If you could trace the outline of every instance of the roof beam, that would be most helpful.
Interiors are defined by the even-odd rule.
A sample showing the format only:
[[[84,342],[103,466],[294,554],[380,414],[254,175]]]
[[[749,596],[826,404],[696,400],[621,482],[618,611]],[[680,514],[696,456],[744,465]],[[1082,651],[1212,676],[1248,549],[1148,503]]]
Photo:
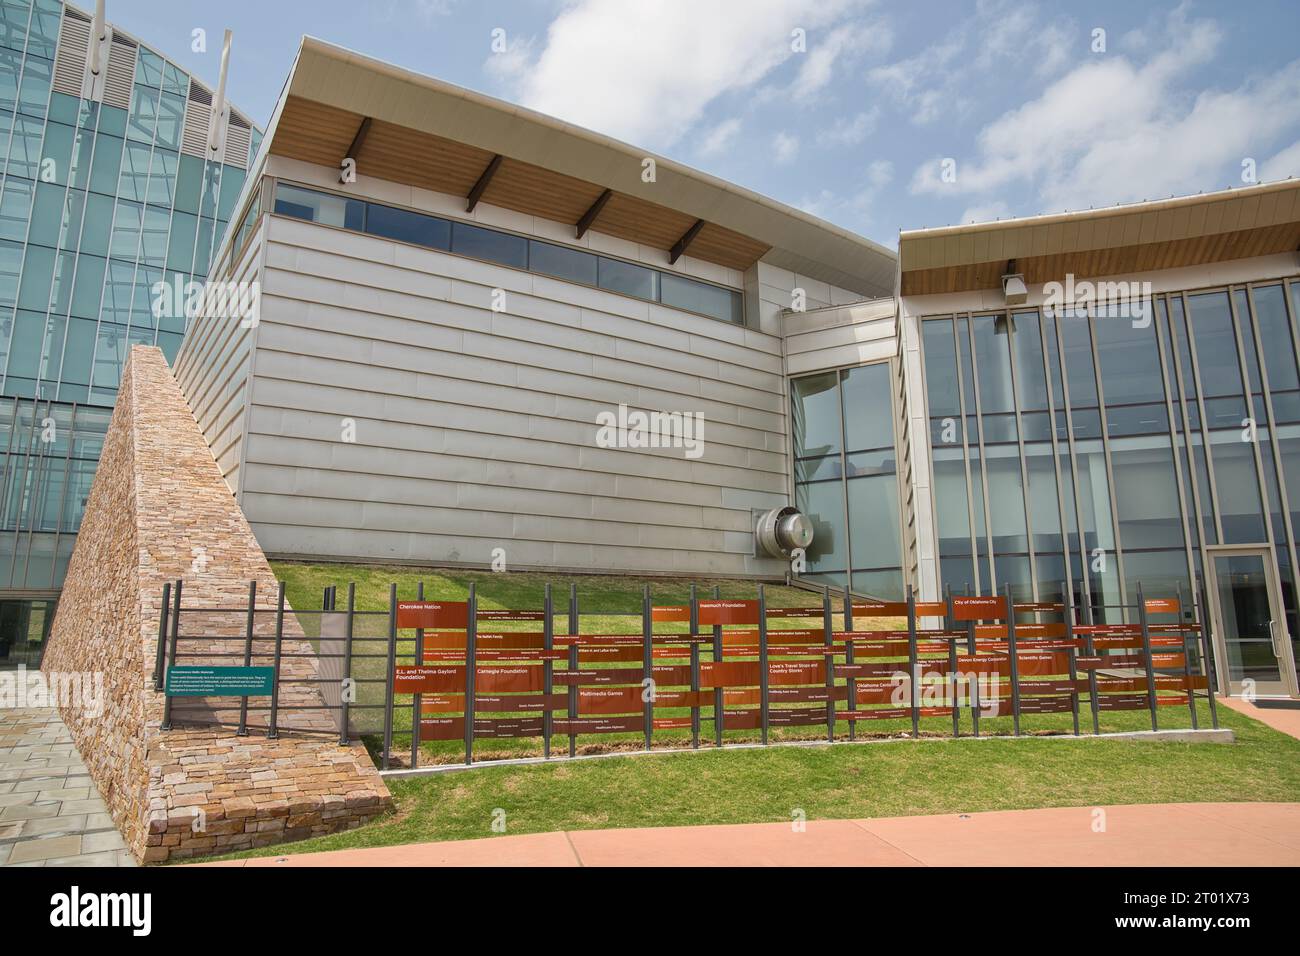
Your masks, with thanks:
[[[351,160],[353,174],[358,163],[358,154],[364,143],[371,126],[372,118],[366,115],[362,120],[347,151],[339,164],[343,170],[340,174],[340,182],[349,182],[349,171],[347,167],[348,161]]]
[[[694,240],[705,224],[704,219],[698,219],[677,242],[671,249],[669,257],[669,263],[674,264],[685,252],[689,246]]]
[[[472,212],[500,166],[503,158],[502,154],[495,154],[467,196],[467,202],[466,213]]]
[[[612,195],[612,189],[606,188],[587,210],[576,224],[576,239],[580,239],[592,225]]]

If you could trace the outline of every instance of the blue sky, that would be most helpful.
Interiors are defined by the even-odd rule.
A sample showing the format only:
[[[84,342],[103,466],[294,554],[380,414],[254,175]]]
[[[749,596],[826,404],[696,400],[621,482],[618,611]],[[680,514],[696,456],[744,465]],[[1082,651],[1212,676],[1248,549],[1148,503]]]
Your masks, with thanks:
[[[1142,4],[1105,0],[1068,7],[1054,2],[888,2],[884,0],[505,0],[222,0],[108,0],[108,18],[215,84],[223,28],[235,31],[228,93],[257,123],[266,123],[304,31],[384,60],[575,121],[772,196],[893,247],[899,230],[1187,194],[1300,175],[1300,9],[1295,0]],[[194,28],[208,31],[207,53],[190,48]]]

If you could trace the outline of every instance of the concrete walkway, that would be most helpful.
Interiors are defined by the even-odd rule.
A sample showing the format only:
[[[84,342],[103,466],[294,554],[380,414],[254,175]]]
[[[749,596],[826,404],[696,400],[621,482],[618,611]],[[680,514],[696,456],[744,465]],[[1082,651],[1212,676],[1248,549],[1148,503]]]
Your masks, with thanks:
[[[0,866],[130,866],[134,864],[57,711],[51,708],[33,709],[0,709]]]
[[[272,857],[207,864],[213,866],[717,866],[843,865],[854,866],[1185,866],[1300,865],[1300,804],[1184,804],[1067,808],[854,820],[809,821],[802,833],[785,823],[559,832]]]
[[[1241,698],[1219,696],[1216,701],[1236,711],[1261,722],[1274,729],[1300,740],[1300,708],[1278,707],[1262,707]]]

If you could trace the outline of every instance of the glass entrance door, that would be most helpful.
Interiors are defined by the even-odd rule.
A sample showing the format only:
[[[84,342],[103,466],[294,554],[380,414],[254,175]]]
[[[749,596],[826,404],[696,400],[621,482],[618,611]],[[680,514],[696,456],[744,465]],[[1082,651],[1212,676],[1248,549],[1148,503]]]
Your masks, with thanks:
[[[1296,697],[1296,671],[1271,555],[1266,547],[1211,551],[1217,610],[1216,644],[1220,666],[1225,667],[1229,694],[1265,697]]]

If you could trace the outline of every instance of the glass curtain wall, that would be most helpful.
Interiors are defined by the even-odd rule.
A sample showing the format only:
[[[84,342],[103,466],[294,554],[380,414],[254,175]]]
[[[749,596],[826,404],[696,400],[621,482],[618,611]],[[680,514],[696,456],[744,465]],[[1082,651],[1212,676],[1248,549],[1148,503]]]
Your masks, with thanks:
[[[170,362],[178,351],[185,329],[183,316],[154,316],[152,287],[160,280],[181,284],[204,277],[247,173],[241,167],[183,153],[181,140],[192,78],[160,54],[115,33],[136,54],[128,109],[54,91],[54,68],[63,17],[84,18],[57,0],[0,0],[0,396],[3,466],[3,522],[0,526],[0,591],[39,592],[60,586],[129,348],[136,344],[158,345]],[[251,129],[250,157],[260,148],[261,132]]]
[[[109,408],[0,397],[0,590],[51,591],[61,584],[81,520],[111,416]]]
[[[794,445],[796,506],[813,520],[815,534],[803,579],[887,600],[901,600],[904,596],[896,445],[893,431],[891,363],[883,362],[793,379],[791,392]]]
[[[1276,555],[1290,633],[1296,637],[1295,534],[1300,524],[1300,382],[1296,312],[1300,305],[1300,282],[1290,280],[1156,296],[1143,317],[1055,314],[1036,309],[927,317],[921,321],[941,583],[955,588],[1001,589],[1005,583],[1023,600],[1054,601],[1064,597],[1085,606],[1096,623],[1123,620],[1121,605],[1135,600],[1138,582],[1148,594],[1200,593],[1207,545],[1266,544]]]

